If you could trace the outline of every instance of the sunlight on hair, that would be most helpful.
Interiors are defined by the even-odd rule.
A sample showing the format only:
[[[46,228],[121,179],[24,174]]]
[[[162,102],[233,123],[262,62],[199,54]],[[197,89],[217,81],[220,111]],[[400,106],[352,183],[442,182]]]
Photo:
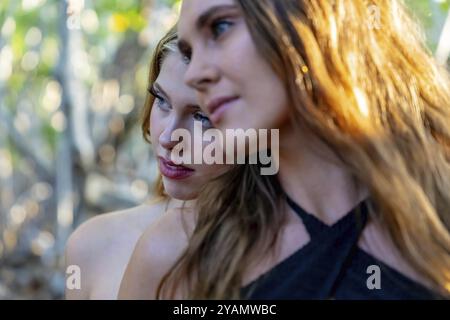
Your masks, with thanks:
[[[446,281],[443,286],[444,290],[446,290],[449,294],[450,292],[450,282],[448,281]],[[449,279],[450,279],[450,273],[448,270],[446,273],[446,278]]]
[[[359,109],[362,115],[367,118],[368,116],[369,118],[369,108],[367,102],[367,100],[364,94],[359,88],[355,87],[353,89]]]
[[[392,5],[392,9],[391,13],[392,17],[392,20],[396,28],[400,30],[402,29],[402,16],[400,13],[399,7],[397,2],[393,0]]]
[[[331,16],[330,21],[330,27],[331,43],[332,47],[333,47],[337,48],[338,44],[338,33],[337,28],[336,21],[333,16],[332,18]]]

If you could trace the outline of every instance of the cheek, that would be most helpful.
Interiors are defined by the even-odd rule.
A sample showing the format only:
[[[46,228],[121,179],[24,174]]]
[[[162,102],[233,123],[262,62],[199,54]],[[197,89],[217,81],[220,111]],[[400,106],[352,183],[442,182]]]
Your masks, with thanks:
[[[272,96],[271,94],[272,101],[271,105],[274,106],[273,110],[275,118],[279,119],[283,119],[287,117],[289,113],[289,103],[288,94],[286,89],[283,85],[281,81],[273,74],[272,83],[271,88],[272,86]]]
[[[248,72],[253,74],[253,80],[247,81],[245,85],[249,94],[248,99],[249,106],[254,113],[254,116],[258,115],[264,118],[264,127],[269,128],[278,128],[285,121],[289,114],[289,110],[288,93],[282,81],[268,63],[258,53],[254,51],[252,61],[249,61],[249,67]]]
[[[242,35],[234,44],[227,54],[232,59],[224,59],[225,70],[228,70],[228,76],[238,87],[242,89],[241,93],[244,98],[249,98],[256,106],[267,105],[267,111],[272,117],[276,112],[273,108],[279,109],[280,105],[284,108],[287,104],[287,96],[286,91],[281,81],[272,69],[270,65],[258,51],[248,31],[242,33]]]
[[[228,47],[228,55],[232,57],[232,59],[228,60],[228,67],[234,71],[234,75],[242,80],[254,82],[258,82],[260,78],[257,78],[261,72],[262,68],[265,72],[267,69],[267,64],[257,49],[250,34],[249,30],[244,26],[239,37],[235,40],[233,45]]]
[[[157,109],[153,108],[150,115],[150,139],[153,145],[156,146],[158,142],[158,138],[162,132],[164,127],[162,119],[158,114]]]

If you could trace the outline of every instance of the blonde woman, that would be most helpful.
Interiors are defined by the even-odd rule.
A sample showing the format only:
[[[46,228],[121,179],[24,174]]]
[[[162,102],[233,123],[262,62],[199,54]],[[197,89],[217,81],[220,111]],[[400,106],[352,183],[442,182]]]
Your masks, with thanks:
[[[150,203],[126,210],[102,215],[89,220],[78,228],[69,239],[66,252],[66,265],[79,265],[81,272],[81,290],[66,290],[66,299],[116,299],[123,274],[136,242],[148,226],[157,223],[163,214],[171,209],[180,207],[188,209],[195,201],[200,189],[206,182],[228,170],[227,165],[208,165],[202,164],[188,165],[176,165],[171,160],[171,151],[178,142],[171,139],[172,133],[179,128],[193,132],[194,124],[197,120],[206,129],[211,127],[210,121],[198,107],[194,91],[183,83],[182,79],[186,66],[176,48],[176,32],[174,28],[159,43],[152,59],[149,82],[149,89],[142,115],[142,128],[145,140],[151,143],[158,162],[161,175],[156,186],[157,197]]]
[[[179,24],[179,49],[189,63],[184,80],[196,90],[200,104],[218,129],[280,129],[280,171],[276,177],[261,177],[256,170],[250,170],[244,179],[247,190],[239,179],[230,179],[231,173],[209,184],[208,193],[201,194],[197,202],[198,219],[188,241],[170,241],[163,232],[154,232],[142,238],[133,255],[128,280],[146,284],[134,287],[132,298],[206,298],[295,299],[423,299],[448,297],[450,290],[450,83],[447,71],[440,68],[426,48],[419,29],[400,0],[345,1],[259,0],[190,0],[183,2]],[[162,240],[178,250],[179,259],[165,259],[149,243]],[[374,7],[379,11],[380,27],[376,28],[369,24]],[[153,268],[157,274],[145,272]]]

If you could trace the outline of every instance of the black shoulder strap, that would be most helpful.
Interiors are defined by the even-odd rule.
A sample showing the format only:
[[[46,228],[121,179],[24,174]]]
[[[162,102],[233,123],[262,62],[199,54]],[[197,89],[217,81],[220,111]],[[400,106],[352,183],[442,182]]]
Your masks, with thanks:
[[[302,221],[310,236],[311,240],[314,236],[319,234],[330,227],[320,220],[314,215],[307,212],[302,208],[287,195],[286,194],[286,199],[289,206],[295,211]]]
[[[368,216],[368,212],[367,203],[363,201],[358,207],[354,209],[353,214],[353,222],[352,235],[348,241],[347,252],[339,262],[337,267],[335,269],[336,271],[334,279],[331,283],[332,283],[327,294],[324,298],[327,299],[332,299],[335,295],[336,290],[345,275],[345,271],[351,262],[354,255],[358,247],[358,241],[363,230],[367,222]]]

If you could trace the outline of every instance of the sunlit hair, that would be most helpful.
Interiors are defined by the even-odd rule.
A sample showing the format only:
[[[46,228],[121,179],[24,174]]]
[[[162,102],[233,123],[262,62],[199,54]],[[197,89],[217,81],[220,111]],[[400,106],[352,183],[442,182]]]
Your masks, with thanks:
[[[158,43],[155,49],[151,60],[148,81],[148,88],[144,106],[141,112],[141,126],[143,137],[147,143],[151,143],[150,138],[150,116],[155,99],[155,97],[150,93],[150,89],[158,77],[160,73],[163,62],[169,53],[177,51],[177,37],[176,26],[174,26]],[[167,195],[165,192],[162,180],[162,176],[158,172],[158,175],[155,186],[155,193],[157,197],[166,199]]]
[[[440,68],[425,45],[421,30],[402,1],[392,0],[330,0],[316,1],[286,0],[235,0],[240,6],[253,40],[262,56],[268,61],[285,85],[291,101],[292,118],[298,126],[313,133],[329,146],[359,181],[368,188],[372,205],[370,214],[381,223],[403,256],[420,275],[440,294],[450,295],[450,83],[447,70]],[[280,210],[275,207],[279,193],[265,184],[268,194],[256,194],[254,188],[246,189],[225,179],[215,181],[208,194],[202,194],[198,202],[200,206],[199,221],[186,253],[172,271],[174,281],[187,277],[189,288],[188,298],[238,298],[243,275],[250,265],[248,257],[270,243],[264,243],[265,237],[278,231],[280,224],[270,224]],[[268,206],[258,211],[268,216],[258,218],[255,225],[253,206],[258,206],[257,200]],[[257,186],[262,179],[250,174],[246,183]],[[373,21],[373,7],[379,14],[380,21]]]

